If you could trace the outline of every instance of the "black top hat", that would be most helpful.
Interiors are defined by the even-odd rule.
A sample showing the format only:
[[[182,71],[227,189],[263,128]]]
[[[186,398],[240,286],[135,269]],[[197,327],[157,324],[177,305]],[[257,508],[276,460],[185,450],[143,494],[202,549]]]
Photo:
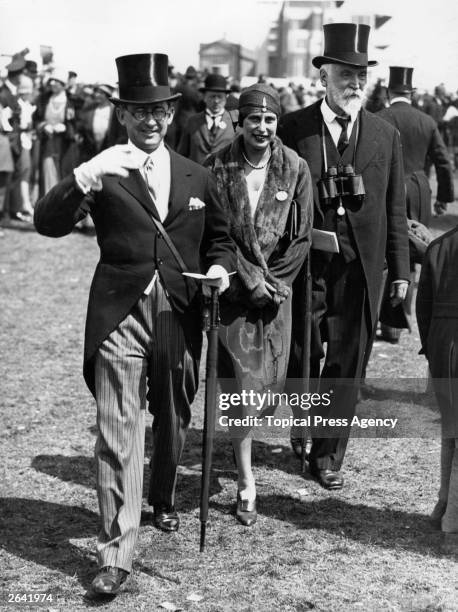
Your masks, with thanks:
[[[408,67],[390,66],[390,72],[388,88],[393,91],[399,93],[409,93],[415,90],[412,86],[412,79],[413,69],[412,67]]]
[[[357,67],[377,66],[377,61],[369,61],[367,51],[370,26],[364,24],[344,23],[333,23],[323,25],[324,33],[324,49],[323,56],[318,56],[312,59],[312,64],[319,69],[324,63],[331,63],[346,64]]]
[[[172,95],[168,80],[168,56],[165,54],[135,54],[127,55],[116,58],[119,82],[119,98],[114,97],[110,98],[113,103],[153,103],[177,99],[181,94]]]
[[[204,86],[199,88],[199,91],[213,91],[229,93],[230,91],[228,87],[227,81],[225,77],[219,74],[212,73],[206,77],[204,82]]]

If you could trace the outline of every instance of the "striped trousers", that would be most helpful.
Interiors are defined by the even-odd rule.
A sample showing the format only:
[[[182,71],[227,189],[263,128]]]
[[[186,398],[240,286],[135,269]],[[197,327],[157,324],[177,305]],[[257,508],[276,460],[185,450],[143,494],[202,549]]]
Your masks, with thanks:
[[[162,503],[173,506],[177,470],[190,418],[190,407],[196,393],[198,381],[198,365],[187,348],[183,330],[177,316],[172,310],[161,284],[158,279],[149,295],[143,295],[128,315],[107,338],[98,349],[95,362],[97,417],[98,435],[95,448],[97,489],[101,518],[101,528],[98,539],[97,550],[99,567],[114,566],[130,571],[140,522],[143,484],[145,416],[147,406],[153,415],[153,452],[151,460],[151,474],[148,500],[151,505]]]

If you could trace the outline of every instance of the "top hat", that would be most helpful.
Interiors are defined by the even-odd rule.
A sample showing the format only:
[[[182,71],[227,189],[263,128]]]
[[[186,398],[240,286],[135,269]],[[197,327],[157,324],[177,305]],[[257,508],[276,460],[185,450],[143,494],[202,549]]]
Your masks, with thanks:
[[[319,69],[324,63],[330,63],[347,64],[356,67],[376,66],[378,62],[374,61],[369,61],[367,51],[370,26],[364,24],[344,23],[332,23],[323,25],[324,35],[324,50],[323,55],[313,58],[312,65]]]
[[[153,54],[146,53],[126,55],[116,58],[119,83],[119,98],[111,97],[111,101],[115,103],[153,103],[173,100],[179,98],[181,94],[172,95],[168,80],[168,56],[164,54]]]
[[[12,56],[12,60],[6,67],[8,73],[20,72],[24,69],[26,65],[26,61],[24,57],[21,53],[17,53]]]
[[[199,91],[205,92],[206,91],[212,91],[228,93],[230,92],[227,82],[226,78],[219,74],[214,73],[207,75],[204,82],[204,86],[199,88]]]
[[[393,91],[400,93],[409,93],[415,90],[412,86],[412,80],[413,68],[411,67],[390,66],[390,72],[388,88]]]

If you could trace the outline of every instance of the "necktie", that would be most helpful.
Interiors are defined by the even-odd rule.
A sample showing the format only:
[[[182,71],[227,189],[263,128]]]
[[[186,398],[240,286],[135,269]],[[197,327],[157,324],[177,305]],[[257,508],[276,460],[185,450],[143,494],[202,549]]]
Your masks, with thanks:
[[[213,122],[210,129],[210,133],[213,139],[216,137],[217,129],[218,129],[217,126],[216,122],[217,116],[211,116]]]
[[[161,221],[164,221],[168,211],[168,203],[163,203],[159,197],[160,193],[159,189],[160,185],[157,169],[155,171],[153,160],[148,157],[145,162],[144,169],[145,178],[149,192],[158,212]]]
[[[154,164],[151,158],[148,157],[145,162],[144,166],[145,178],[150,194],[154,202],[156,202],[158,191],[158,183],[156,175],[154,171]]]
[[[350,122],[350,116],[336,116],[335,119],[342,128],[337,145],[337,149],[340,155],[342,155],[349,143],[347,129]]]

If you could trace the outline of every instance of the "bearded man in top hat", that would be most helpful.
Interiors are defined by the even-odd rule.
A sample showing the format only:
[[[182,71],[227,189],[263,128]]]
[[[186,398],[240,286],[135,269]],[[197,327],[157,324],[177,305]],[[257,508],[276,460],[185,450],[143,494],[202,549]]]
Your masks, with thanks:
[[[119,77],[119,98],[112,97],[118,119],[128,129],[128,145],[117,145],[102,152],[77,168],[36,204],[35,225],[39,233],[53,237],[65,236],[88,213],[92,216],[101,252],[90,292],[86,325],[84,367],[85,381],[96,399],[98,434],[96,445],[97,487],[102,523],[97,545],[100,569],[91,586],[97,594],[115,595],[130,571],[140,521],[144,452],[145,411],[147,407],[154,416],[153,431],[154,445],[148,501],[154,508],[154,526],[168,532],[178,530],[179,518],[174,507],[176,473],[190,419],[190,407],[196,393],[202,336],[196,281],[183,275],[183,271],[198,272],[202,269],[222,293],[228,285],[228,271],[235,267],[234,248],[228,234],[227,222],[217,201],[215,186],[209,171],[166,148],[162,140],[173,117],[173,101],[178,97],[171,93],[168,83],[168,56],[163,54],[135,54],[116,58]]]
[[[177,150],[181,154],[198,163],[203,164],[209,155],[230,143],[234,137],[234,129],[233,124],[237,122],[225,108],[228,95],[231,91],[228,87],[226,78],[218,74],[209,74],[205,79],[204,86],[200,88],[204,98],[205,110],[189,118],[182,134]]]
[[[431,189],[425,169],[430,161],[435,166],[437,181],[437,195],[433,210],[438,214],[442,214],[447,208],[447,203],[454,200],[453,172],[447,150],[436,123],[430,116],[412,106],[412,94],[415,90],[412,85],[413,67],[391,66],[388,87],[390,106],[380,111],[378,115],[390,123],[399,131],[400,135],[405,176],[407,215],[414,232],[423,230],[418,223],[429,228],[431,221]],[[408,327],[400,308],[392,309],[388,299],[384,297],[381,310],[382,338],[391,342],[398,342],[402,327]],[[413,282],[409,287],[409,291],[402,310],[410,317],[413,288]],[[415,273],[415,265],[422,256],[411,248],[411,280],[413,281]],[[399,327],[392,327],[394,322]]]
[[[324,99],[284,117],[278,132],[283,142],[306,160],[310,169],[314,191],[314,228],[335,232],[340,252],[335,253],[313,250],[311,256],[312,290],[312,337],[310,351],[310,376],[323,392],[330,392],[331,402],[327,408],[318,407],[316,416],[352,420],[357,399],[357,389],[367,345],[377,319],[380,288],[385,257],[393,280],[390,290],[391,299],[396,303],[404,299],[407,290],[409,274],[409,258],[403,172],[399,136],[394,127],[361,108],[368,67],[377,63],[368,59],[367,51],[369,26],[343,23],[324,25],[325,48],[323,55],[313,59],[313,65],[319,69],[321,82],[327,91]],[[339,489],[344,485],[340,471],[350,431],[343,420],[336,427],[312,430],[312,444],[309,456],[310,472],[324,488]],[[293,290],[293,340],[289,377],[300,378],[302,369],[305,292],[305,274],[300,273]],[[292,431],[293,450],[300,455],[301,447],[296,431]],[[324,357],[324,364],[320,374],[320,360]]]

